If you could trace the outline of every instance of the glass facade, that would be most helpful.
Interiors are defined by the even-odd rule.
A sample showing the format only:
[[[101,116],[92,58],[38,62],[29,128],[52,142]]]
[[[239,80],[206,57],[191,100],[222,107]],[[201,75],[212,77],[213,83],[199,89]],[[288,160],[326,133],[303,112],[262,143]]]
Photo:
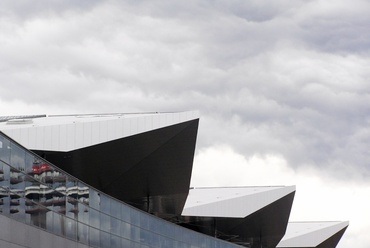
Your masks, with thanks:
[[[87,185],[44,160],[11,140],[0,132],[0,214],[10,217],[26,224],[35,226],[57,235],[94,247],[130,247],[145,248],[149,247],[188,248],[200,247],[231,248],[240,246],[198,233],[163,220],[147,213],[143,212],[113,198]]]

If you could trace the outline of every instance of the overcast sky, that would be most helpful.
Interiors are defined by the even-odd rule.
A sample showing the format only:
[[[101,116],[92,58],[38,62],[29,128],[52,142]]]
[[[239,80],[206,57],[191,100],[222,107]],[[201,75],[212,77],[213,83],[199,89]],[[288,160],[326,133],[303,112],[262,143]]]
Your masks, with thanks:
[[[50,0],[30,1],[1,0],[0,5],[0,115],[91,113],[200,110],[201,118],[192,182],[193,186],[272,185],[297,185],[297,190],[291,220],[350,220],[350,225],[338,248],[366,248],[370,242],[370,152],[370,2],[363,0],[279,0],[275,1],[253,0],[194,0],[182,1],[158,0],[150,1]]]

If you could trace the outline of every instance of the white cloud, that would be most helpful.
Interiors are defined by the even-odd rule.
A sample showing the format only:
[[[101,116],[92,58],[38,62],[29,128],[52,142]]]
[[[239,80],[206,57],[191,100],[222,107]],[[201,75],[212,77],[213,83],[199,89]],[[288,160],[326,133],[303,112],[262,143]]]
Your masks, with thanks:
[[[341,1],[261,1],[249,0],[176,2],[165,0],[151,2],[135,1],[82,1],[78,4],[72,1],[43,1],[31,4],[6,0],[0,2],[0,111],[3,115],[26,114],[55,114],[78,113],[201,110],[197,161],[215,144],[226,144],[225,151],[233,161],[227,163],[229,167],[241,171],[230,180],[216,175],[204,182],[242,185],[255,179],[244,180],[250,173],[241,164],[267,164],[281,177],[267,183],[287,184],[296,180],[314,180],[318,167],[328,180],[358,190],[357,186],[370,178],[368,148],[370,144],[369,43],[368,25],[370,14],[369,2],[364,0]],[[300,171],[311,167],[314,172],[306,174]],[[262,174],[264,166],[259,166]]]
[[[351,181],[346,182],[328,177],[324,169],[320,169],[307,165],[306,167],[295,170],[288,166],[287,161],[280,155],[276,154],[272,154],[264,156],[254,155],[248,158],[235,152],[230,146],[224,145],[218,145],[199,150],[195,158],[192,180],[192,186],[211,186],[215,187],[230,186],[252,186],[297,185],[296,193],[290,218],[291,221],[326,221],[333,220],[350,221],[350,226],[346,233],[346,237],[338,247],[351,247],[351,244],[357,243],[356,247],[366,248],[370,239],[364,230],[370,230],[370,223],[362,221],[370,218],[370,214],[368,210],[370,207],[370,201],[364,200],[370,191],[370,183],[358,183]],[[357,242],[361,239],[361,243]]]

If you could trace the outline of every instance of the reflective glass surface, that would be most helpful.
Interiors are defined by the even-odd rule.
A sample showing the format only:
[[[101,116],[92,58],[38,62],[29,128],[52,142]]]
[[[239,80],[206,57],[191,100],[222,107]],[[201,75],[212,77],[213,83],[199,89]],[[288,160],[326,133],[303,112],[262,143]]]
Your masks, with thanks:
[[[198,233],[163,220],[147,213],[143,212],[100,192],[69,175],[50,163],[17,144],[0,132],[0,213],[18,221],[35,226],[60,236],[95,247],[167,247],[171,248],[178,247],[184,248],[205,247],[217,247],[230,248],[239,246]]]

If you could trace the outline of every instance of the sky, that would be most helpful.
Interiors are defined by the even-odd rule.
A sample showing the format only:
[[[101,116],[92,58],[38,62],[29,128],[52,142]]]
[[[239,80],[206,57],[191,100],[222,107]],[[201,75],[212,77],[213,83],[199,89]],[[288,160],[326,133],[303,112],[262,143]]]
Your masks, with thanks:
[[[297,189],[290,220],[350,220],[350,225],[337,248],[366,248],[370,242],[370,152],[370,2],[363,0],[278,0],[274,1],[256,0],[197,0],[180,1],[158,0],[149,1],[81,0],[55,0],[25,1],[1,0],[0,5],[0,115],[97,113],[156,112],[199,110],[201,116],[191,186],[296,185]]]

